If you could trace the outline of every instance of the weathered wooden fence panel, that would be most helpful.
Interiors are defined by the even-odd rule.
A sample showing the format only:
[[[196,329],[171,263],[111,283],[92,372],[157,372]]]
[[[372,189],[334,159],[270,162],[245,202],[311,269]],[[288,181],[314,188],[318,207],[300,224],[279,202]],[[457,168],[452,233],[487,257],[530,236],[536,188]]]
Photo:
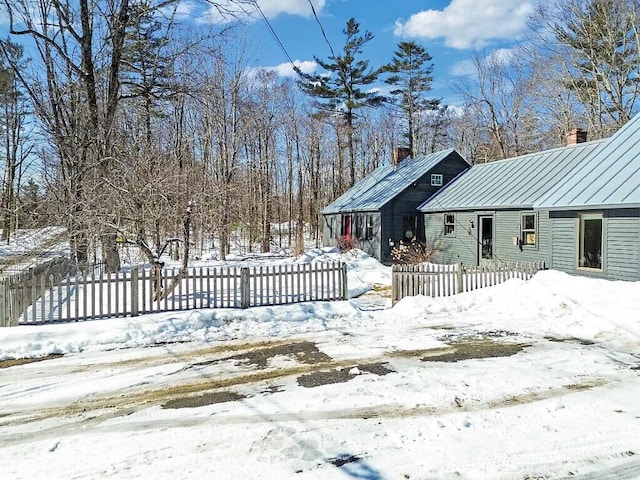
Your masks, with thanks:
[[[520,263],[496,263],[478,266],[467,266],[460,264],[445,265],[431,264],[409,265],[392,265],[392,303],[394,304],[406,296],[422,295],[435,297],[452,295],[499,284],[511,278],[529,279],[537,272],[546,268],[544,262],[524,262]]]
[[[154,288],[157,281],[162,287],[172,283],[180,276],[177,269],[165,269],[160,280],[146,270],[134,270],[111,274],[66,275],[54,274],[47,276],[11,278],[0,280],[0,326],[7,326],[77,321],[101,318],[132,316],[149,313],[206,308],[247,308],[257,306],[268,306],[313,301],[347,300],[347,286],[346,265],[340,262],[333,263],[291,264],[263,266],[194,268],[187,271],[173,290],[163,298],[156,298]]]

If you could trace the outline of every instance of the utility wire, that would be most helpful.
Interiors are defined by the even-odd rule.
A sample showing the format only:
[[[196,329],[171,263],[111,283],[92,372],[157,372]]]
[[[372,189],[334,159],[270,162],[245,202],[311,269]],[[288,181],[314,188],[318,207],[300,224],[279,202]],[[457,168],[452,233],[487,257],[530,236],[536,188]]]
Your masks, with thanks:
[[[336,57],[330,41],[329,41],[322,24],[319,19],[314,6],[312,2],[312,0],[308,0],[308,2],[311,8],[314,17],[321,31],[325,41],[327,44],[331,53],[333,58],[335,58]]]
[[[295,72],[299,74],[298,69],[290,56],[284,45],[275,31],[259,5],[256,0],[253,0],[253,4],[275,40],[279,47],[285,55]]]

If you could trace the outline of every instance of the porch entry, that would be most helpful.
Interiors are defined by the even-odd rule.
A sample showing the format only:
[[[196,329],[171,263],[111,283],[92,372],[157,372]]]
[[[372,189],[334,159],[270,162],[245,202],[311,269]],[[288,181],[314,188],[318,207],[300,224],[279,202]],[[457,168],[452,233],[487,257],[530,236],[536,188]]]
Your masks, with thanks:
[[[494,251],[493,246],[493,216],[479,216],[478,219],[479,232],[478,243],[478,265],[494,259],[493,256]]]
[[[403,239],[405,242],[409,242],[415,237],[417,228],[417,220],[416,216],[403,216],[402,233]]]
[[[347,237],[351,237],[352,233],[351,219],[351,215],[343,215],[342,218],[342,222],[341,231],[342,235]]]

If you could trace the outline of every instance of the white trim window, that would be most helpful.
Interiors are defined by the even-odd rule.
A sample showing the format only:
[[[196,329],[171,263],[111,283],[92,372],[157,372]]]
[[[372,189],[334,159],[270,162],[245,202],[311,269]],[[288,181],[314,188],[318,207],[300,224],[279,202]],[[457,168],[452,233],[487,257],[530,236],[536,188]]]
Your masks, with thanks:
[[[444,213],[444,235],[447,236],[455,236],[455,214],[453,213]]]
[[[365,239],[368,240],[372,240],[374,235],[374,220],[373,215],[367,215],[366,218],[366,230]]]
[[[603,226],[603,215],[599,213],[579,214],[578,252],[578,268],[597,270],[603,271],[603,250],[604,240],[603,235],[604,231]]]
[[[431,174],[431,186],[437,186],[439,187],[443,185],[443,174]]]
[[[522,247],[537,247],[537,228],[538,226],[537,215],[534,213],[521,214],[521,239],[520,239]]]

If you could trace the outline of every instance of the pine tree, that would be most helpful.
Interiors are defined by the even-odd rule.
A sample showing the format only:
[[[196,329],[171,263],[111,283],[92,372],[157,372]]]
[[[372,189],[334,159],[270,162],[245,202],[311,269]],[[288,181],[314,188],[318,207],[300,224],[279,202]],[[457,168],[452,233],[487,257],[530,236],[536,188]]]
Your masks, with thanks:
[[[433,64],[431,55],[422,47],[413,42],[400,42],[391,62],[381,70],[391,74],[384,82],[395,87],[390,93],[392,102],[402,110],[406,121],[406,135],[410,151],[415,154],[422,144],[421,140],[421,119],[426,112],[438,110],[441,100],[428,98],[426,94],[431,91]]]
[[[4,171],[0,205],[0,225],[2,229],[1,237],[3,241],[9,241],[11,232],[16,229],[17,193],[24,168],[24,163],[29,154],[31,147],[30,142],[27,141],[25,124],[29,115],[23,92],[20,87],[15,74],[10,65],[15,64],[23,68],[27,67],[28,61],[24,59],[22,46],[7,39],[3,44],[0,65],[0,144],[5,167]]]
[[[162,12],[151,7],[149,1],[145,0],[138,5],[133,6],[123,50],[124,65],[122,75],[123,96],[137,99],[142,103],[144,128],[147,144],[151,143],[152,133],[152,118],[162,115],[156,105],[160,100],[165,99],[175,92],[172,75],[174,56],[169,50],[171,22],[166,23],[167,12]]]
[[[341,56],[333,53],[326,62],[314,56],[315,61],[325,72],[310,74],[305,74],[298,69],[297,72],[301,77],[298,84],[303,91],[316,99],[315,106],[323,118],[338,118],[346,127],[348,139],[347,144],[349,151],[349,187],[355,183],[356,161],[354,143],[354,131],[356,127],[356,111],[361,108],[378,106],[384,101],[384,97],[375,92],[365,89],[378,79],[379,71],[370,69],[368,60],[356,59],[362,52],[363,46],[374,38],[370,31],[360,32],[360,24],[352,17],[343,31],[346,39]],[[338,164],[341,179],[343,165]],[[343,193],[339,187],[337,194]]]

